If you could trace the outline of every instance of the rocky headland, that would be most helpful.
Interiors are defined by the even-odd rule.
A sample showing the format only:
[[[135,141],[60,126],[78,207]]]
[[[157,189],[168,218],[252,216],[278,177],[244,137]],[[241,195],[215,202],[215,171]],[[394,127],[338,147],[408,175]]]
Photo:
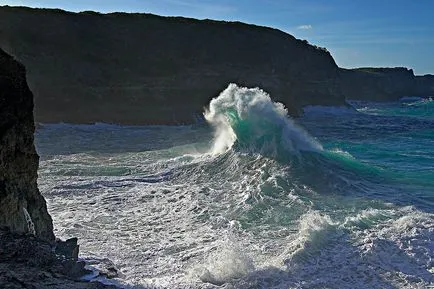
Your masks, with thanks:
[[[253,87],[261,87],[277,101],[284,102],[292,116],[299,115],[305,105],[346,105],[345,99],[391,101],[406,96],[434,96],[434,75],[416,76],[410,68],[375,68],[343,69],[338,67],[329,52],[275,29],[234,22],[189,19],[180,17],[164,17],[148,14],[129,14],[123,13],[101,14],[93,12],[72,13],[60,10],[0,7],[0,44],[8,53],[0,49],[0,288],[112,288],[96,282],[83,282],[78,278],[87,272],[83,262],[79,262],[77,240],[73,238],[64,242],[54,238],[52,221],[44,199],[37,187],[38,156],[34,144],[34,101],[27,79],[35,97],[35,120],[44,123],[68,122],[73,123],[164,124],[193,123],[201,115],[204,106],[230,83]],[[117,270],[110,268],[108,274],[115,276]],[[26,64],[27,70],[15,58]]]
[[[73,13],[57,9],[38,9],[2,6],[0,10],[0,46],[24,63],[28,70],[28,82],[35,96],[35,118],[38,123],[92,123],[99,122],[123,124],[171,124],[192,123],[202,116],[203,108],[230,83],[251,87],[260,87],[266,91],[276,100],[284,103],[293,117],[301,114],[304,105],[344,106],[346,99],[385,101],[396,100],[404,96],[425,96],[434,95],[434,75],[416,76],[410,68],[371,68],[349,69],[339,68],[328,51],[276,29],[235,22],[190,19],[181,17],[165,17],[149,14],[134,14],[120,13],[102,14],[94,12]]]
[[[54,288],[113,288],[113,286],[106,286],[95,282],[91,283],[80,281],[80,277],[84,274],[89,273],[84,267],[84,262],[78,261],[78,250],[77,239],[73,238],[67,241],[55,240],[52,221],[47,209],[46,203],[37,186],[37,173],[39,158],[34,145],[33,95],[26,82],[26,72],[24,66],[0,49],[0,288],[8,289],[17,288],[33,288],[37,289]]]
[[[309,104],[328,105],[342,105],[346,102],[339,88],[339,69],[328,51],[311,45],[279,30],[236,22],[198,20],[179,17],[164,17],[148,14],[131,14],[121,13],[101,14],[93,12],[72,13],[60,10],[7,7],[0,7],[0,46],[20,60],[28,69],[29,84],[35,95],[35,116],[37,122],[59,122],[86,123],[101,122],[127,124],[171,124],[195,122],[211,99],[216,96],[231,83],[251,87],[259,86],[266,91],[276,100],[284,103],[292,115],[300,114],[302,107]]]
[[[39,160],[34,144],[33,96],[27,85],[24,67],[0,49],[0,227],[7,228],[14,232],[21,233],[29,233],[48,241],[54,241],[53,227],[51,218],[48,213],[45,201],[37,187],[37,172]]]
[[[372,68],[340,69],[341,86],[342,92],[347,99],[377,101],[395,101],[403,97],[408,96],[428,97],[434,95],[434,75],[415,76],[413,70],[403,67],[397,67],[395,68]]]
[[[72,123],[163,124],[193,123],[202,116],[203,108],[230,83],[251,87],[261,87],[277,101],[284,102],[292,116],[300,115],[303,105],[346,105],[345,99],[385,101],[396,100],[404,96],[425,96],[434,95],[434,75],[415,76],[410,68],[373,68],[345,69],[339,68],[328,51],[276,29],[235,22],[200,20],[178,17],[165,17],[149,14],[137,14],[118,13],[104,14],[89,12],[74,13],[56,9],[38,9],[5,6],[0,8],[0,46],[24,63],[28,70],[28,82],[35,95],[35,117],[37,122],[48,123],[66,122]]]

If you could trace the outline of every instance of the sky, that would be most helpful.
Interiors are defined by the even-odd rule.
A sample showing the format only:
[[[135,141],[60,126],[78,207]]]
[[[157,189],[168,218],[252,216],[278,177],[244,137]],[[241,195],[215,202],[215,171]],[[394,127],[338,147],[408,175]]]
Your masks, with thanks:
[[[70,11],[81,11],[90,10],[102,12],[113,12],[117,11],[150,13],[167,16],[181,16],[202,19],[211,19],[231,21],[238,21],[277,28],[318,46],[325,47],[329,50],[339,66],[344,68],[365,67],[391,67],[404,66],[413,69],[416,75],[434,74],[434,0],[291,0],[128,0],[12,0],[6,1],[0,0],[0,5],[58,8]]]

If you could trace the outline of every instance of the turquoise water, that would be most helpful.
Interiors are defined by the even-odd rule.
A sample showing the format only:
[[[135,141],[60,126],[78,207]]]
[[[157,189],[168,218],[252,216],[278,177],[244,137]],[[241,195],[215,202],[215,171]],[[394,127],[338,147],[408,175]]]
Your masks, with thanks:
[[[379,170],[377,175],[384,178],[384,182],[393,187],[398,198],[391,196],[382,196],[397,199],[393,202],[416,206],[426,211],[433,212],[434,207],[434,102],[426,99],[408,103],[401,102],[391,103],[372,103],[354,102],[353,104],[360,113],[354,114],[345,113],[341,114],[323,114],[323,116],[314,115],[305,117],[303,123],[320,141],[327,150],[343,150],[365,165]]]
[[[434,108],[431,101],[416,100],[412,102],[376,103],[353,102],[354,110],[342,109],[308,108],[303,118],[294,121],[288,118],[283,105],[272,102],[266,93],[258,89],[244,89],[231,84],[220,96],[212,101],[204,115],[207,122],[191,126],[169,127],[129,127],[100,124],[94,125],[45,125],[37,131],[36,140],[40,156],[39,185],[54,219],[56,235],[63,238],[77,236],[80,240],[82,257],[88,260],[109,257],[123,274],[115,281],[124,286],[143,286],[163,288],[424,288],[434,282]]]

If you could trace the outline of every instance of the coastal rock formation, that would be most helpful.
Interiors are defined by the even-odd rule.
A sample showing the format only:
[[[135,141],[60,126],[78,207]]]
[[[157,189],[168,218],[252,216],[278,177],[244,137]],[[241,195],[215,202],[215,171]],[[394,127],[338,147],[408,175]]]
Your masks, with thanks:
[[[46,203],[37,187],[37,173],[39,157],[35,151],[34,142],[33,96],[27,85],[24,67],[10,56],[0,49],[0,228],[6,228],[12,232],[32,234],[47,241],[54,241],[53,227],[51,218],[47,211]]]
[[[37,122],[61,122],[84,123],[102,122],[128,124],[174,124],[195,121],[211,98],[216,96],[231,83],[251,87],[260,87],[266,91],[276,100],[285,103],[291,115],[298,115],[303,105],[343,105],[345,101],[339,87],[339,69],[328,51],[311,45],[279,30],[236,22],[188,19],[180,17],[164,17],[148,14],[129,14],[123,13],[101,14],[93,12],[73,13],[60,10],[0,7],[0,45],[23,62],[28,69],[29,84],[35,95],[35,117]]]
[[[0,49],[0,288],[54,288],[58,289],[65,288],[116,288],[112,286],[106,286],[97,282],[83,282],[78,279],[85,274],[90,272],[84,268],[85,263],[78,260],[78,247],[76,238],[72,238],[66,241],[54,240],[52,220],[48,213],[45,200],[38,190],[36,181],[39,158],[35,150],[34,143],[33,96],[26,82],[26,72],[24,66]],[[101,272],[99,275],[116,276],[117,272],[113,265],[108,273]]]
[[[415,85],[414,95],[417,96],[429,96],[434,97],[434,75],[426,75],[422,76],[416,76],[415,79],[416,84]]]
[[[0,8],[0,46],[21,61],[28,68],[28,82],[35,96],[35,118],[37,122],[50,123],[65,122],[74,123],[165,124],[191,123],[202,117],[203,107],[231,83],[249,87],[260,87],[269,93],[274,100],[284,103],[293,117],[299,115],[304,105],[345,105],[345,99],[352,99],[385,101],[396,100],[403,96],[426,96],[434,94],[434,76],[414,76],[413,71],[406,68],[379,68],[339,69],[327,49],[317,47],[276,29],[235,22],[190,19],[179,17],[163,17],[150,14],[135,14],[119,13],[103,14],[92,12],[73,13],[55,9],[38,9],[5,6]]]
[[[0,288],[5,289],[20,289],[24,288],[41,289],[46,289],[50,288],[57,289],[117,289],[112,285],[105,285],[98,282],[88,282],[80,281],[74,273],[81,274],[80,268],[79,263],[65,261],[64,256],[60,256],[54,253],[50,243],[39,239],[33,236],[15,234],[0,230]]]
[[[415,76],[413,70],[401,67],[395,68],[369,68],[347,69],[341,69],[340,73],[341,77],[341,85],[342,93],[349,99],[380,101],[394,101],[405,96],[418,96],[422,97],[434,95],[434,76],[430,75],[420,76]]]

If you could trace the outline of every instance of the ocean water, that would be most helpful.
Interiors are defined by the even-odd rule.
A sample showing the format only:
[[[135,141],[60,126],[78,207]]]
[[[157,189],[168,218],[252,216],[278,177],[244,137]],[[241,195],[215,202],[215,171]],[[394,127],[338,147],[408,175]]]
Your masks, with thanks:
[[[56,235],[61,238],[78,237],[82,257],[88,261],[110,259],[122,274],[115,281],[124,286],[143,288],[425,288],[434,282],[434,102],[429,99],[414,99],[393,103],[351,102],[355,109],[308,107],[303,118],[295,120],[288,119],[284,105],[272,102],[267,94],[259,89],[248,89],[231,85],[213,100],[204,114],[206,121],[198,125],[172,127],[164,126],[69,125],[65,124],[44,125],[36,131],[37,150],[41,156],[38,182],[54,221]]]

